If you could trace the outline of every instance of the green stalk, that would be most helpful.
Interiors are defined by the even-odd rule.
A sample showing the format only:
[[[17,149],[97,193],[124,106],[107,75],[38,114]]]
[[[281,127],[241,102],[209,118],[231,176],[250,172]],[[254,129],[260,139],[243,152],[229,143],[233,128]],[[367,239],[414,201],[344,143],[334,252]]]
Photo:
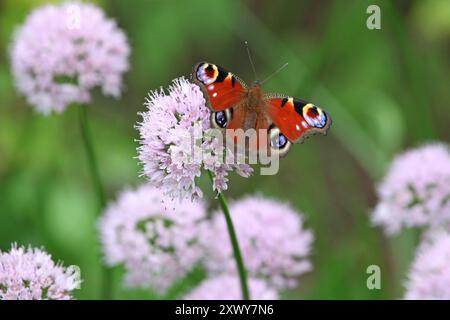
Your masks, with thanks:
[[[229,235],[233,250],[234,257],[239,275],[240,283],[242,292],[242,296],[244,300],[250,300],[250,296],[247,281],[247,275],[243,260],[235,230],[233,224],[227,202],[225,197],[222,192],[218,192],[218,197],[220,205],[225,216],[227,226]],[[209,177],[213,183],[213,175],[211,171],[208,171]]]
[[[97,214],[100,215],[101,211],[106,205],[106,198],[103,185],[102,184],[98,167],[98,163],[94,151],[91,134],[88,121],[87,108],[86,104],[78,106],[79,112],[80,129],[83,142],[87,157],[92,184],[96,194],[97,200]],[[103,264],[101,265],[102,273],[102,286],[101,297],[106,300],[112,299],[112,273],[110,269]]]

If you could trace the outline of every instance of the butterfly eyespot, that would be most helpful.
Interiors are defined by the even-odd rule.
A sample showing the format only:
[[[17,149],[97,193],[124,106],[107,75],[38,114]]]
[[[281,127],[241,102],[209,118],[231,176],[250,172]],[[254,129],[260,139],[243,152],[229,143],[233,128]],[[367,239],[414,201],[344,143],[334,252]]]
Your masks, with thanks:
[[[197,79],[203,83],[203,84],[208,85],[216,81],[217,78],[219,74],[219,71],[216,65],[207,63],[204,63],[199,65],[197,69],[196,74]]]
[[[281,149],[285,146],[288,142],[287,138],[284,135],[280,134],[279,133],[278,137],[275,137],[274,140],[271,141],[271,144],[272,148]]]
[[[232,111],[231,109],[227,109],[223,111],[214,112],[212,113],[211,118],[212,125],[213,127],[223,129],[221,128],[226,128],[232,116]]]
[[[290,149],[291,145],[291,143],[287,138],[285,135],[283,135],[277,127],[273,127],[270,129],[269,136],[270,142],[271,152],[277,154],[282,157],[286,155]]]
[[[307,103],[303,108],[303,116],[306,121],[311,127],[320,128],[324,128],[327,124],[327,118],[326,113],[321,110],[320,108],[310,103]]]

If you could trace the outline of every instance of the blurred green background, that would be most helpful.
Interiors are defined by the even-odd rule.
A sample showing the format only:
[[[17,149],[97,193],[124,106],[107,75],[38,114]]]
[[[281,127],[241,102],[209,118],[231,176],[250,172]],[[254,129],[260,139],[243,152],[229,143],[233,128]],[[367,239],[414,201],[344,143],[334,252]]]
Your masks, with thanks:
[[[406,274],[417,242],[417,232],[408,231],[392,239],[386,238],[380,230],[370,225],[369,214],[376,202],[375,187],[393,156],[401,150],[431,140],[450,141],[450,67],[450,2],[445,0],[413,1],[364,0],[318,1],[244,1],[106,0],[96,2],[125,30],[132,48],[131,69],[125,77],[126,90],[121,100],[107,99],[97,92],[89,113],[101,172],[110,200],[125,186],[136,185],[144,180],[138,177],[140,167],[135,158],[137,132],[134,127],[148,90],[169,85],[172,78],[189,74],[194,63],[201,60],[211,61],[227,68],[249,82],[254,80],[243,43],[249,41],[258,73],[263,77],[287,61],[290,66],[264,85],[265,91],[283,93],[312,101],[329,112],[334,120],[328,137],[315,137],[295,147],[281,163],[280,172],[275,176],[232,177],[227,196],[232,199],[256,192],[288,201],[305,214],[307,226],[314,231],[313,272],[302,276],[299,288],[282,294],[285,299],[364,299],[401,298]],[[11,242],[45,247],[55,259],[80,266],[84,283],[75,294],[78,299],[99,298],[99,249],[95,230],[96,216],[96,201],[79,132],[77,110],[72,106],[64,114],[46,117],[36,114],[15,90],[10,71],[8,52],[14,29],[23,22],[31,9],[49,1],[1,0],[0,5],[0,250],[9,250]],[[121,269],[115,269],[115,298],[156,298],[146,290],[124,290],[121,286]],[[366,268],[373,264],[380,265],[382,273],[382,290],[368,290]],[[375,3],[381,7],[381,30],[368,30],[366,7]],[[180,283],[167,297],[173,298],[197,281],[195,276]],[[209,190],[207,178],[200,183]]]

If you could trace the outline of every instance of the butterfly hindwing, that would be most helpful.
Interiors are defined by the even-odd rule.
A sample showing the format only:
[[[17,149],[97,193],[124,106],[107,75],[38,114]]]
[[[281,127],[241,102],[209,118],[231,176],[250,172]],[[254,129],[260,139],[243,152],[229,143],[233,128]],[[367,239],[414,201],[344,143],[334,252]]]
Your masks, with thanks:
[[[267,96],[265,99],[266,103],[267,113],[271,118],[275,126],[279,128],[280,132],[290,141],[294,143],[301,143],[306,137],[317,133],[326,134],[327,131],[331,124],[331,119],[328,114],[320,108],[308,102],[290,97],[275,97]]]
[[[229,72],[217,65],[205,62],[195,64],[192,77],[194,82],[200,86],[205,95],[208,104],[213,111],[222,111],[231,108],[241,102],[246,88],[245,84],[233,74]]]

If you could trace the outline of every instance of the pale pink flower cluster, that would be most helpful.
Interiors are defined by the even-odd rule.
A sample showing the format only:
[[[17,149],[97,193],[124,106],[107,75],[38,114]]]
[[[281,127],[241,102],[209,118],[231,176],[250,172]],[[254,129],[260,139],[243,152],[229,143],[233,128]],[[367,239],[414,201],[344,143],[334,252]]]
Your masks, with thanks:
[[[78,267],[72,266],[65,268],[59,264],[54,263],[50,255],[41,249],[37,249],[18,247],[14,244],[9,252],[0,252],[0,300],[67,300],[72,299],[72,291],[79,288],[81,281]]]
[[[162,196],[161,191],[149,185],[143,185],[134,190],[127,190],[122,192],[116,201],[110,204],[105,211],[99,222],[100,236],[106,262],[109,266],[122,265],[126,268],[125,284],[130,287],[136,287],[151,288],[160,293],[164,293],[172,284],[192,270],[202,257],[202,251],[199,246],[203,221],[206,217],[206,210],[203,203],[187,201],[181,202],[174,202],[167,198]]]
[[[185,300],[242,300],[242,293],[240,285],[239,278],[235,275],[224,274],[208,279],[203,282],[184,297]],[[265,281],[253,278],[248,279],[249,292],[252,300],[275,300],[279,299],[278,293],[273,288],[269,287]]]
[[[235,202],[230,205],[230,210],[246,268],[250,276],[267,281],[269,285],[277,289],[293,288],[297,283],[298,277],[312,268],[308,257],[310,253],[313,236],[310,231],[304,229],[300,213],[287,204],[258,196],[251,196]],[[213,274],[222,273],[236,274],[236,266],[224,216],[221,212],[216,212],[203,239],[208,255],[205,262],[209,271]]]
[[[67,2],[57,5],[45,5],[34,10],[27,18],[24,24],[16,31],[10,52],[13,75],[18,89],[37,110],[45,115],[53,111],[62,112],[70,103],[89,103],[91,99],[90,91],[95,87],[101,87],[103,94],[117,97],[121,94],[122,86],[122,75],[129,69],[128,58],[130,50],[125,34],[118,27],[115,21],[107,18],[102,10],[95,5],[78,2]]]
[[[147,184],[133,190],[127,190],[121,193],[117,200],[109,205],[99,221],[99,228],[106,263],[111,266],[120,265],[125,266],[125,284],[130,287],[152,288],[162,295],[179,279],[184,277],[197,266],[204,266],[209,277],[186,298],[190,299],[199,299],[205,294],[205,298],[230,299],[241,299],[240,285],[228,233],[222,213],[216,212],[210,220],[203,202],[185,200],[180,202],[162,195],[159,189]],[[296,286],[299,275],[312,269],[308,259],[313,238],[311,232],[304,229],[300,214],[286,204],[256,196],[245,198],[232,204],[230,209],[249,278],[250,293],[254,294],[253,299],[275,299],[278,295],[278,291]]]
[[[373,213],[372,219],[374,224],[383,226],[387,234],[396,234],[402,227],[421,226],[433,228],[437,226],[447,225],[450,221],[450,153],[446,144],[434,143],[410,150],[396,157],[390,167],[387,174],[378,187],[379,202]]]
[[[406,299],[435,299],[450,300],[450,234],[445,232],[437,232],[427,239],[425,239],[418,249],[410,271],[406,285]]]
[[[198,86],[189,82],[182,77],[174,80],[167,93],[162,90],[150,92],[146,104],[148,111],[142,114],[142,122],[137,125],[140,135],[139,159],[143,165],[143,174],[148,178],[150,183],[163,190],[169,197],[182,199],[202,197],[202,193],[195,180],[201,176],[203,170],[210,170],[213,174],[213,189],[220,192],[227,188],[227,177],[229,172],[234,170],[242,176],[247,177],[251,174],[252,170],[248,165],[242,164],[230,165],[223,162],[224,147],[214,136],[211,132],[210,123],[210,111],[206,105],[203,94]]]
[[[386,176],[378,187],[379,202],[374,211],[372,217],[374,224],[382,226],[389,235],[398,233],[403,227],[424,227],[425,231],[410,270],[406,286],[405,299],[450,299],[450,240],[449,230],[450,216],[450,152],[448,146],[442,143],[432,143],[405,152],[396,157],[392,163]]]

